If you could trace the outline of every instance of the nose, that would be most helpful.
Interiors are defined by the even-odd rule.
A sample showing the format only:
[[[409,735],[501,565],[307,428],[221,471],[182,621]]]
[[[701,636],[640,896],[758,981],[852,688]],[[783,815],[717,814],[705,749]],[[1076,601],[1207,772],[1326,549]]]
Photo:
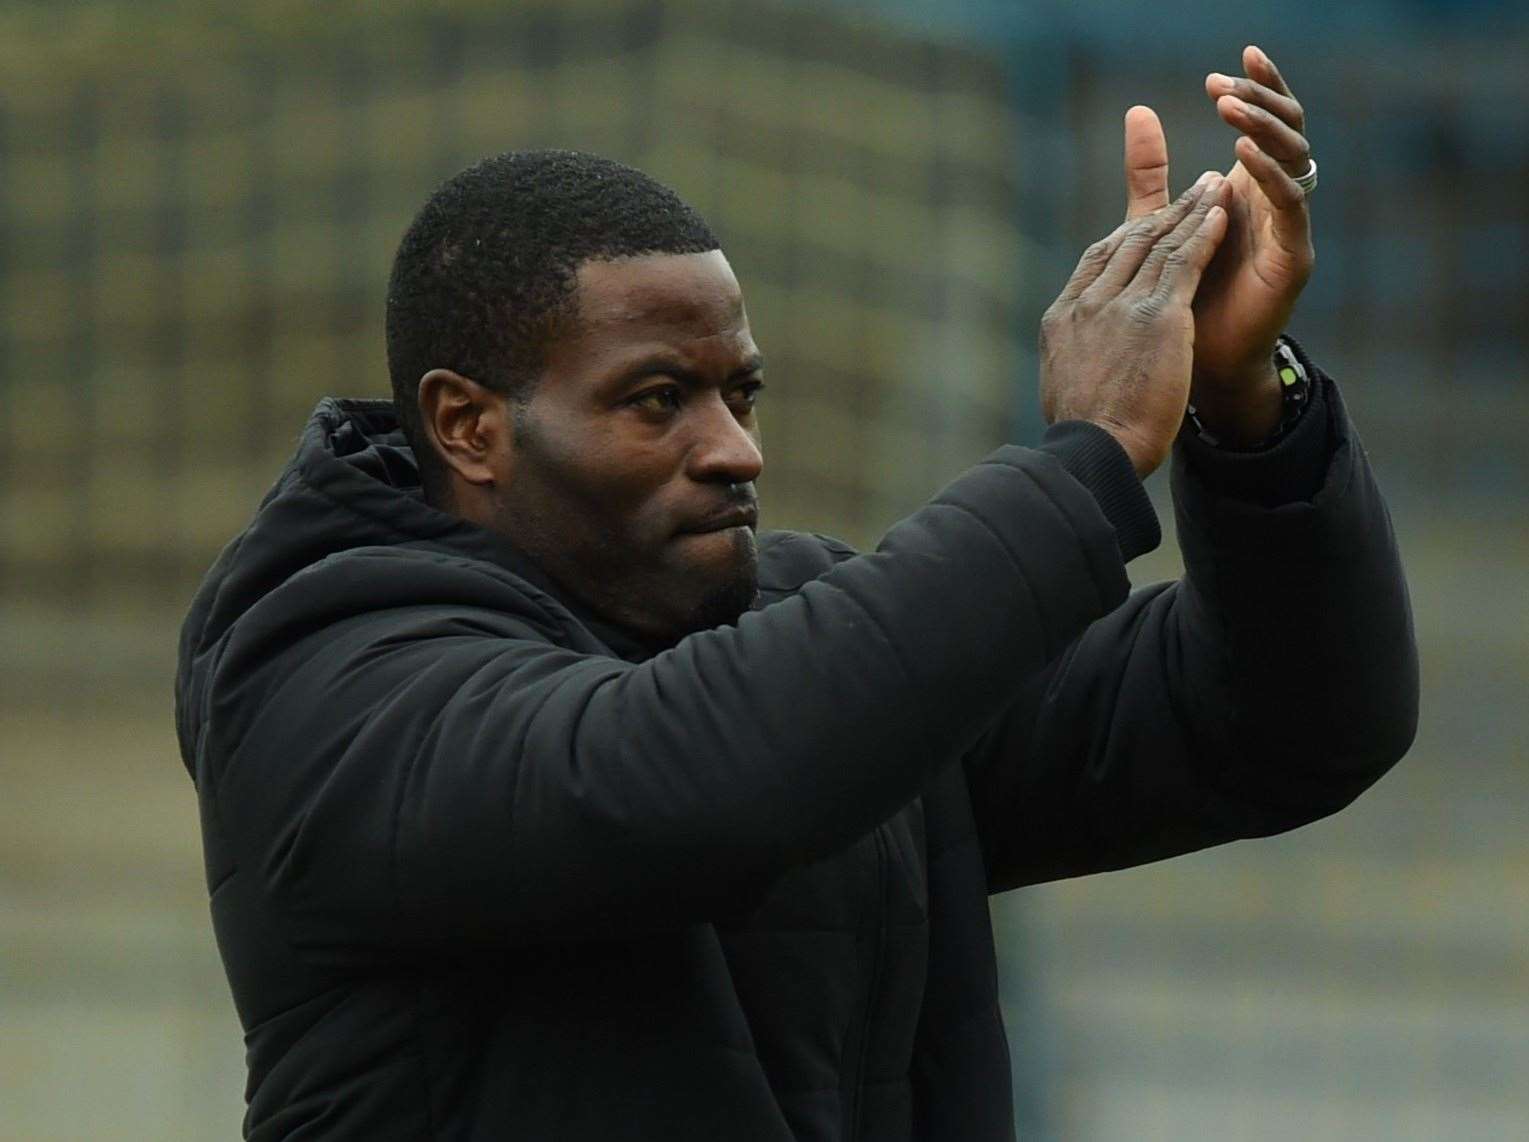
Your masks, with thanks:
[[[740,484],[753,482],[762,471],[762,454],[752,416],[745,423],[728,405],[719,393],[714,393],[696,410],[695,435],[687,455],[687,473],[696,481]]]

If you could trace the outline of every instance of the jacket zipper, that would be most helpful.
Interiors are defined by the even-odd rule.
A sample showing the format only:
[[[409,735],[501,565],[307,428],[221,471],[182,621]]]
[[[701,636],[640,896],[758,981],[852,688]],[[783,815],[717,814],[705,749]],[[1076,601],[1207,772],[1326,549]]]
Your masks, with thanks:
[[[864,1095],[863,1085],[870,1045],[869,1036],[875,1011],[883,965],[887,932],[888,888],[886,842],[883,832],[884,826],[878,825],[873,834],[876,852],[878,911],[874,933],[875,943],[865,1009],[859,1032],[859,1056],[856,1062],[855,1080],[851,1090],[850,1140],[859,1139]]]

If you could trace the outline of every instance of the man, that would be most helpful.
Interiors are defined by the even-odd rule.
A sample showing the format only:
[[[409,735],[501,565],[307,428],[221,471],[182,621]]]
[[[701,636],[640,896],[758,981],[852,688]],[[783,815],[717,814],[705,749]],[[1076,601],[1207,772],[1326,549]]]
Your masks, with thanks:
[[[1408,748],[1416,714],[1416,667],[1405,591],[1384,509],[1334,387],[1278,336],[1310,267],[1299,109],[1267,59],[1250,48],[1246,78],[1207,81],[1223,117],[1244,131],[1233,175],[1208,177],[1170,204],[1162,130],[1144,108],[1126,119],[1131,221],[1087,252],[1043,326],[1042,400],[1052,425],[1039,449],[1000,448],[862,555],[814,536],[756,531],[761,362],[730,267],[704,222],[665,188],[618,164],[572,153],[516,153],[481,163],[438,190],[405,235],[389,286],[387,334],[396,402],[325,400],[278,484],[209,575],[183,630],[177,726],[199,792],[214,923],[249,1048],[247,1136],[260,1139],[991,1139],[1011,1136],[1008,1060],[996,997],[988,893],[1283,830],[1343,807]],[[1141,485],[1178,439],[1174,481],[1186,578],[1129,595],[1124,563],[1159,538]]]

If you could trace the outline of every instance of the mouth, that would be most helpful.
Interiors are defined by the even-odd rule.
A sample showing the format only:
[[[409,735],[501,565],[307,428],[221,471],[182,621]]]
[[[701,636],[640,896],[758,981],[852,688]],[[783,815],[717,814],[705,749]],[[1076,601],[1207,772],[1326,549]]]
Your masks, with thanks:
[[[722,510],[711,514],[698,521],[680,529],[681,534],[705,534],[740,527],[756,528],[758,519],[758,506],[749,506],[730,506]]]

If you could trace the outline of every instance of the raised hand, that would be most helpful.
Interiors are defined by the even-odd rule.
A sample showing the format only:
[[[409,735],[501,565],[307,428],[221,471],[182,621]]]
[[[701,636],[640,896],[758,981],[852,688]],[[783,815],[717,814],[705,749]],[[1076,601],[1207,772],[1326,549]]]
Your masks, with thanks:
[[[1210,74],[1204,86],[1222,119],[1242,133],[1234,145],[1237,161],[1227,176],[1231,188],[1228,233],[1204,276],[1194,304],[1196,327],[1193,398],[1202,421],[1230,443],[1253,443],[1272,432],[1280,417],[1280,394],[1270,355],[1315,264],[1305,192],[1293,180],[1309,168],[1310,151],[1304,136],[1304,112],[1270,58],[1255,46],[1243,51],[1244,77]],[[1135,106],[1126,116],[1125,161],[1129,219],[1160,209],[1168,197],[1168,156],[1161,126],[1151,109]]]
[[[1108,430],[1126,451],[1139,475],[1146,476],[1164,460],[1181,424],[1189,394],[1196,322],[1191,308],[1201,277],[1227,232],[1228,182],[1210,171],[1178,200],[1148,215],[1128,221],[1086,251],[1063,291],[1042,319],[1040,335],[1040,390],[1042,409],[1048,422],[1075,419],[1090,421]]]

